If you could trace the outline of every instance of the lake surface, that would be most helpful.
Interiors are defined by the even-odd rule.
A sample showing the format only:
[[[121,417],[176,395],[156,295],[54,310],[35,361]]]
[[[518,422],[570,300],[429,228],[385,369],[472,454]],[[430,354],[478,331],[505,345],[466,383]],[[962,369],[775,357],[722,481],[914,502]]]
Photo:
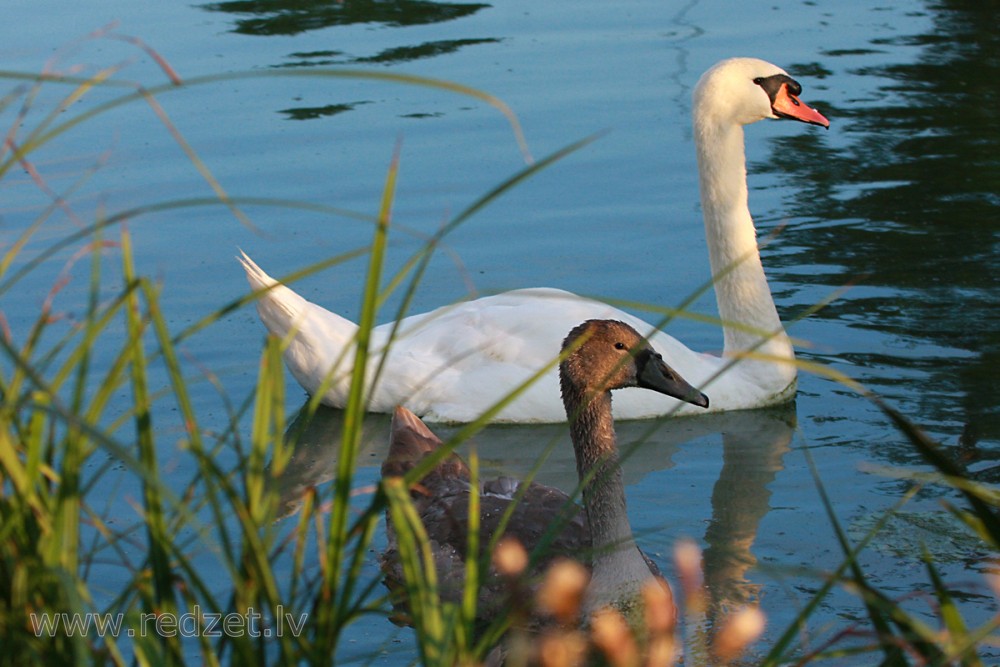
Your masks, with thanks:
[[[752,54],[784,66],[804,87],[802,98],[832,120],[831,130],[765,121],[747,130],[751,199],[772,291],[801,356],[865,384],[928,430],[982,482],[996,483],[1000,421],[998,281],[1000,267],[1000,40],[994,11],[969,0],[814,3],[608,2],[460,4],[422,2],[296,3],[294,9],[270,2],[138,3],[109,0],[103,3],[15,2],[4,12],[16,29],[0,46],[5,71],[120,69],[113,78],[150,88],[170,83],[162,68],[134,43],[87,33],[117,21],[109,34],[139,37],[187,81],[218,74],[249,73],[157,93],[158,109],[140,99],[70,129],[33,154],[33,164],[49,189],[68,196],[21,256],[26,259],[99,215],[138,209],[129,221],[140,271],[162,281],[164,314],[176,332],[247,291],[235,254],[240,247],[276,277],[366,245],[395,146],[401,159],[389,267],[395,270],[443,223],[528,164],[510,123],[495,108],[467,96],[397,83],[310,75],[334,67],[439,78],[476,87],[502,99],[517,115],[531,155],[538,159],[587,136],[599,138],[496,199],[445,240],[415,296],[415,312],[473,295],[542,284],[612,299],[676,306],[709,279],[689,119],[691,91],[701,72],[723,57]],[[625,464],[629,509],[640,543],[669,574],[675,540],[688,536],[703,545],[712,590],[728,602],[761,601],[774,639],[822,582],[809,573],[835,569],[842,557],[809,467],[813,462],[839,520],[856,540],[910,485],[883,472],[886,465],[923,470],[920,457],[874,406],[837,382],[804,372],[795,406],[779,410],[620,426],[622,442],[642,441]],[[940,492],[930,487],[919,494],[861,558],[875,585],[930,615],[919,545],[925,541],[977,624],[998,612],[984,577],[991,567],[986,549],[941,523]],[[209,373],[236,404],[253,391],[263,333],[252,308],[243,308],[185,342],[185,362],[206,428],[224,428],[227,412]],[[0,308],[15,338],[23,339],[53,284],[82,243],[62,251],[1,297]],[[526,471],[540,451],[510,443],[564,438],[559,427],[491,427],[475,438],[479,453],[495,470]],[[302,295],[348,317],[357,317],[366,259],[361,256],[297,283]],[[301,202],[357,213],[358,217],[277,205],[240,205],[251,227],[219,204],[147,210],[155,204],[214,195],[158,113],[165,116],[229,195]],[[29,174],[18,171],[3,179],[2,242],[10,244],[52,200]],[[408,636],[387,623],[367,621],[352,631],[344,660],[379,654],[386,663],[404,664],[414,656]],[[329,479],[336,414],[327,414],[289,472],[288,490]],[[840,591],[827,598],[806,642],[814,648],[859,617],[859,600]],[[55,297],[53,309],[71,323],[86,307],[88,262],[81,262]],[[135,520],[130,484],[105,471],[99,486],[110,515]],[[719,328],[679,318],[667,330],[697,350],[721,349]],[[557,447],[542,478],[569,486],[575,476],[569,447]],[[68,89],[47,85],[22,121],[27,131],[51,110]],[[375,417],[363,478],[376,479],[386,420]],[[194,475],[194,465],[178,450],[160,453],[179,489]],[[60,115],[90,110],[121,92],[99,89]],[[156,414],[165,433],[182,433],[169,404]],[[710,293],[695,300],[693,311],[716,315]],[[5,128],[14,123],[20,102],[0,111]],[[305,399],[289,377],[289,411]],[[110,363],[113,346],[96,350],[96,363]],[[112,278],[119,253],[111,249],[107,262]]]

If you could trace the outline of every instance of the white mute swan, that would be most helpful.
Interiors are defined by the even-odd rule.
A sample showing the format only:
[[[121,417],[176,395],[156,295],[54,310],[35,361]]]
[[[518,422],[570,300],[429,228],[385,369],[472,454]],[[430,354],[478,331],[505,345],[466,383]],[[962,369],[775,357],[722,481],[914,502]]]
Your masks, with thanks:
[[[694,352],[653,326],[610,305],[551,288],[522,289],[452,305],[404,319],[392,344],[380,381],[369,392],[369,410],[388,413],[401,404],[429,421],[471,421],[556,357],[563,333],[584,319],[621,319],[641,331],[694,386],[711,388],[713,410],[749,409],[792,400],[797,379],[792,346],[782,327],[761,265],[753,222],[748,207],[743,126],[767,118],[792,119],[828,128],[827,118],[797,99],[802,87],[777,66],[758,59],[736,58],[720,62],[703,75],[694,91],[693,118],[703,214],[719,312],[725,330],[723,358]],[[334,379],[321,399],[327,406],[342,407],[347,399],[356,324],[306,300],[276,282],[243,253],[241,261],[253,290],[269,288],[257,301],[258,314],[269,331],[282,339],[295,332],[284,353],[285,363],[298,382],[313,395],[329,372]],[[556,391],[557,374],[554,368],[494,418],[500,422],[557,422],[565,419]],[[632,392],[615,403],[616,418],[636,419],[694,411],[691,406],[650,392]],[[393,325],[389,322],[373,330],[373,373]],[[721,368],[751,351],[756,358],[744,358],[716,377]]]
[[[625,608],[632,606],[646,581],[661,576],[657,567],[637,548],[628,519],[612,414],[612,390],[634,387],[650,389],[706,409],[710,401],[674,372],[635,329],[619,321],[590,320],[572,329],[562,345],[569,353],[559,368],[562,400],[569,423],[579,478],[583,487],[584,512],[565,515],[569,497],[557,489],[532,482],[524,491],[506,525],[503,535],[517,539],[530,553],[562,517],[565,521],[535,565],[535,575],[560,555],[591,565],[591,578],[584,601],[585,611],[594,611],[609,604]],[[470,471],[456,455],[443,460],[411,489],[411,496],[432,546],[442,597],[457,602],[461,599],[465,569],[465,553],[467,545]],[[382,477],[402,477],[442,443],[412,412],[398,406],[393,417],[389,452],[382,466]],[[480,545],[490,544],[521,482],[505,477],[480,484]],[[379,560],[389,589],[404,590],[403,570],[397,548],[394,527],[387,517],[388,547]],[[484,580],[476,615],[490,620],[507,600],[508,591],[495,576]]]

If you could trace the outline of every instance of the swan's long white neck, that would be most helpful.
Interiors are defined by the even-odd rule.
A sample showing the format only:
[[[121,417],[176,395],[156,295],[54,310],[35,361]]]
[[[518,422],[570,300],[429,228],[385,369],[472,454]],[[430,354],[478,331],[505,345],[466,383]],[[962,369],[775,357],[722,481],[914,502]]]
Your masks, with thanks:
[[[606,604],[625,602],[637,595],[643,583],[653,576],[636,544],[627,515],[624,485],[618,461],[618,453],[612,418],[610,391],[589,399],[581,394],[570,397],[566,402],[571,421],[570,427],[580,481],[585,482],[583,496],[592,538],[594,553],[591,584],[588,589],[585,605],[590,611]]]
[[[761,354],[794,359],[793,349],[779,319],[761,262],[754,225],[749,209],[743,125],[702,109],[707,104],[703,100],[695,103],[694,125],[704,223],[719,312],[724,325],[725,356],[733,356],[752,349]],[[794,381],[795,371],[791,364],[741,364],[736,368],[757,374],[788,376],[788,383]],[[771,378],[780,385],[782,377]]]

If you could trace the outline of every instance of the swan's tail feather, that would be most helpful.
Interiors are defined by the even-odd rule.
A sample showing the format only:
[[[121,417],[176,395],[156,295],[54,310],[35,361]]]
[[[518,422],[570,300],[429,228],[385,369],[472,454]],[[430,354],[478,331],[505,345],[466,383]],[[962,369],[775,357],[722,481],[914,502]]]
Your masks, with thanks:
[[[267,274],[240,248],[240,254],[237,259],[243,267],[246,273],[248,281],[253,289],[261,289],[269,286],[277,282]]]
[[[389,452],[381,467],[382,477],[402,476],[415,466],[424,458],[442,445],[442,441],[413,412],[402,406],[397,406],[394,412],[390,432],[390,443]],[[426,484],[433,478],[456,478],[467,479],[469,475],[468,469],[458,456],[451,455],[439,463],[424,479]]]
[[[267,329],[276,336],[283,337],[287,335],[303,311],[306,301],[292,290],[281,284],[261,269],[243,250],[237,258],[244,268],[249,285],[255,291],[267,289],[266,293],[262,294],[257,301],[258,312]]]
[[[242,250],[237,258],[243,267],[250,287],[259,293],[256,304],[258,314],[269,333],[287,343],[283,353],[286,366],[302,387],[311,395],[323,390],[322,402],[335,407],[343,406],[345,388],[335,381],[333,385],[328,384],[328,375],[337,368],[350,368],[352,347],[357,331],[356,324],[307,300],[267,274]]]
[[[423,451],[428,453],[440,445],[441,441],[417,415],[407,408],[403,406],[397,406],[394,411],[391,428],[393,436],[409,431],[421,437]]]

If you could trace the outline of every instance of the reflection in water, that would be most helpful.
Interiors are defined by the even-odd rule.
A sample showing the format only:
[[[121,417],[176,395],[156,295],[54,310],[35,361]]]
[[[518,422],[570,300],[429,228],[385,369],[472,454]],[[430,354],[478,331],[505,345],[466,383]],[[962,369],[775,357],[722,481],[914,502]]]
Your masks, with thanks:
[[[795,403],[770,409],[731,412],[694,417],[644,421],[618,421],[616,425],[626,485],[635,484],[648,474],[673,468],[673,458],[682,444],[723,436],[723,466],[711,494],[712,515],[705,536],[704,566],[705,578],[712,600],[706,631],[710,631],[715,619],[732,609],[755,600],[759,586],[748,581],[746,572],[758,562],[751,551],[761,521],[769,509],[770,485],[782,467],[782,457],[788,450],[796,420]],[[536,425],[490,425],[473,439],[485,479],[502,473],[524,479],[544,459],[535,480],[573,493],[578,483],[573,450],[565,424]],[[330,481],[335,475],[343,418],[343,411],[322,406],[310,420],[304,406],[286,432],[286,439],[296,445],[291,459],[278,484],[282,515],[296,512],[305,491]],[[390,416],[374,413],[365,418],[358,465],[379,467],[388,452]],[[456,429],[435,425],[435,432],[445,441]],[[689,493],[688,487],[677,484],[678,493]],[[717,448],[706,447],[703,451],[715,453]],[[669,526],[670,516],[661,522]]]
[[[236,20],[235,32],[260,36],[287,35],[351,24],[379,24],[391,27],[399,27],[437,23],[465,17],[490,6],[483,4],[462,4],[440,3],[415,0],[331,2],[327,0],[299,0],[293,3],[282,0],[234,0],[202,5],[205,10],[251,16]],[[492,37],[427,41],[413,45],[396,46],[384,49],[373,55],[356,56],[337,50],[326,50],[291,53],[288,61],[273,66],[277,68],[289,68],[372,65],[391,65],[454,53],[465,47],[500,41]],[[287,108],[279,111],[291,120],[311,120],[333,116],[353,109],[359,104],[368,103],[339,101],[320,106]]]
[[[723,466],[712,492],[712,517],[705,534],[706,547],[703,556],[706,584],[711,595],[710,619],[722,618],[729,611],[758,600],[760,586],[747,581],[746,573],[758,562],[752,551],[760,522],[770,509],[770,485],[783,466],[782,459],[789,447],[796,422],[795,409],[794,404],[782,408],[732,414],[732,423],[720,425],[723,437]]]
[[[407,26],[429,24],[458,19],[472,14],[490,5],[475,3],[442,3],[419,0],[352,0],[348,2],[333,2],[325,0],[232,0],[225,2],[209,3],[201,6],[206,10],[250,16],[236,20],[235,32],[251,35],[290,35],[329,27],[356,24],[380,24],[388,26]]]
[[[333,116],[344,112],[353,110],[358,104],[330,104],[320,107],[303,107],[280,110],[280,113],[286,114],[289,119],[294,120],[310,120],[323,117]]]
[[[794,202],[794,215],[819,222],[789,225],[778,242],[790,246],[774,264],[811,274],[786,278],[799,284],[822,282],[833,287],[860,280],[860,286],[818,316],[887,335],[883,345],[873,349],[871,335],[864,337],[868,348],[855,353],[848,361],[869,369],[866,380],[888,395],[911,403],[904,411],[923,420],[966,423],[990,440],[1000,439],[1000,383],[995,382],[995,370],[1000,364],[1000,255],[997,251],[1000,214],[1000,43],[995,4],[969,0],[946,0],[927,6],[934,15],[929,34],[902,36],[871,44],[920,48],[918,56],[905,62],[865,67],[850,73],[858,90],[847,107],[830,111],[849,143],[836,150],[792,137],[776,138],[775,156],[797,155],[795,160],[771,159],[771,170],[794,162],[797,188],[809,193]],[[828,67],[836,66],[838,57],[860,57],[855,52],[823,54]]]
[[[396,47],[384,50],[373,56],[367,57],[360,57],[353,59],[352,64],[391,64],[438,56],[454,52],[465,46],[499,42],[495,39],[459,39],[427,42],[414,46]]]
[[[413,61],[453,53],[466,46],[500,42],[500,40],[489,38],[481,39],[462,39],[425,42],[414,46],[404,46],[385,49],[372,56],[353,57],[338,51],[323,51],[289,54],[294,60],[276,66],[285,68],[322,67],[344,65],[363,65],[376,64],[389,65]]]
[[[333,479],[336,475],[339,450],[343,426],[343,411],[320,405],[315,414],[309,417],[308,401],[296,414],[286,430],[285,439],[294,449],[285,469],[277,481],[277,491],[279,498],[278,515],[282,517],[294,514],[300,508],[303,496],[312,488],[319,487]],[[380,466],[388,450],[391,415],[372,414],[367,416],[363,424],[358,456],[358,466]]]

